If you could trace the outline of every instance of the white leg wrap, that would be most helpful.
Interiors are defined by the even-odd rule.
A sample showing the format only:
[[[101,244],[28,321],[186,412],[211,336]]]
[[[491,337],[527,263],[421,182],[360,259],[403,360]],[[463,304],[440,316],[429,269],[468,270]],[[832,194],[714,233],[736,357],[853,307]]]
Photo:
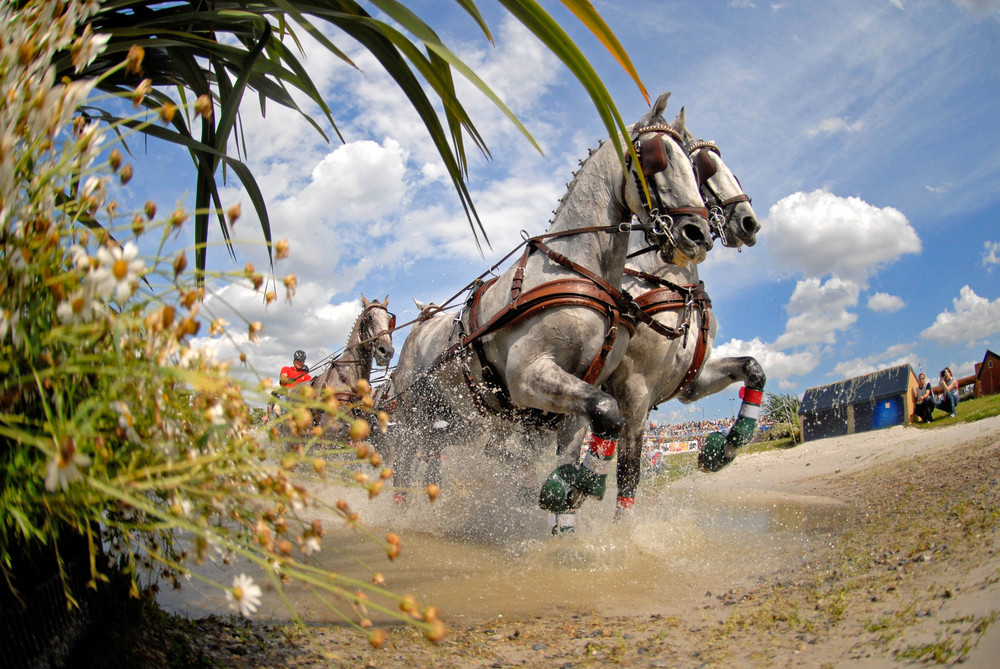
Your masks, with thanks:
[[[606,459],[589,451],[584,455],[581,465],[596,474],[603,475],[610,474],[612,461],[611,457]]]

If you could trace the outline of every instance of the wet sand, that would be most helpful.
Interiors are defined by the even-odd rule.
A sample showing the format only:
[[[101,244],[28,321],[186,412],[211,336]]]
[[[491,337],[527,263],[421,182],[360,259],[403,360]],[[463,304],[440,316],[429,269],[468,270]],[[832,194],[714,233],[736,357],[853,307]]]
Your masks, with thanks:
[[[385,572],[389,587],[438,606],[451,630],[445,642],[434,647],[405,629],[394,630],[388,648],[373,650],[341,627],[317,627],[314,639],[350,665],[362,661],[384,666],[431,664],[438,666],[558,666],[601,657],[635,666],[885,666],[898,653],[941,646],[964,648],[965,666],[992,666],[1000,645],[1000,626],[989,619],[1000,614],[1000,559],[996,509],[1000,506],[996,467],[1000,452],[1000,417],[926,430],[904,427],[807,443],[792,449],[742,455],[718,474],[694,474],[668,486],[641,488],[634,524],[612,525],[613,499],[584,505],[578,534],[568,540],[552,540],[531,498],[495,464],[470,469],[450,461],[445,495],[433,505],[423,503],[402,515],[384,495],[360,509],[368,523],[403,536],[403,555],[391,565],[376,553],[360,556]],[[318,656],[304,643],[294,655],[296,663],[309,667]],[[348,569],[351,561],[324,549],[324,565]],[[324,622],[323,609],[299,599],[316,623]],[[262,612],[278,621],[285,617],[276,606]],[[284,657],[270,666],[286,666],[292,661]],[[544,474],[546,463],[528,477]]]

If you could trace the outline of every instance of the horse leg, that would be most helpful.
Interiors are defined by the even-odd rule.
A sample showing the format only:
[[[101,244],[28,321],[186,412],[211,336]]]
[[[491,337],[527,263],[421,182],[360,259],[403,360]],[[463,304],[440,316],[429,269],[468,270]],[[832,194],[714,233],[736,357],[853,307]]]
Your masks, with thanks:
[[[616,470],[617,492],[615,522],[631,520],[634,507],[636,490],[640,479],[643,436],[651,404],[650,394],[642,375],[631,374],[624,370],[624,383],[613,383],[621,378],[613,374],[609,387],[618,401],[620,409],[625,419],[625,425],[622,432]]]
[[[735,458],[737,450],[752,439],[760,413],[766,376],[758,361],[751,357],[739,357],[711,361],[691,386],[686,390],[682,401],[691,401],[720,390],[734,381],[742,379],[745,385],[740,392],[742,402],[737,419],[726,436],[717,431],[707,436],[698,457],[699,467],[704,471],[715,472],[731,462]],[[699,383],[704,376],[704,383]],[[705,371],[710,373],[705,377]]]
[[[580,461],[581,448],[587,429],[587,421],[581,416],[568,416],[557,429],[556,439],[557,471],[571,472],[574,477]],[[549,512],[549,525],[553,535],[565,534],[575,532],[576,522],[576,509],[571,509],[561,513]],[[556,493],[557,498],[561,493]]]
[[[640,479],[643,432],[642,426],[645,422],[648,411],[638,423],[638,430],[632,422],[627,423],[621,438],[616,470],[617,488],[616,508],[614,518],[614,523],[631,521],[633,517],[636,491]]]
[[[615,453],[618,435],[624,423],[616,402],[610,395],[569,374],[550,359],[536,359],[534,363],[521,370],[517,384],[511,384],[512,399],[519,405],[540,407],[561,413],[569,413],[587,416],[592,432],[583,460],[575,472],[570,472],[571,465],[562,465],[550,475],[541,493],[540,504],[544,510],[559,514],[578,508],[587,495],[603,499],[611,460]]]

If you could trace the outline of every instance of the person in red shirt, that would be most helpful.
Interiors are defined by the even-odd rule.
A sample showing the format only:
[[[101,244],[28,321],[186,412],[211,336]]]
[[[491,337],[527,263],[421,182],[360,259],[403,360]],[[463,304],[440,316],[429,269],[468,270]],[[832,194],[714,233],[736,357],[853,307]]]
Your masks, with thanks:
[[[281,368],[279,382],[282,389],[273,391],[272,395],[277,399],[289,389],[299,384],[310,381],[312,378],[309,373],[309,368],[305,365],[306,353],[302,350],[296,350],[293,356],[293,362],[291,366],[286,366]],[[275,402],[273,401],[267,405],[264,417],[262,419],[264,423],[269,423],[271,418],[278,415],[278,411]]]
[[[292,367],[287,366],[283,367],[280,372],[280,385],[284,388],[290,388],[301,383],[310,381],[312,377],[309,374],[309,368],[305,365],[306,353],[302,350],[297,350],[294,354]]]

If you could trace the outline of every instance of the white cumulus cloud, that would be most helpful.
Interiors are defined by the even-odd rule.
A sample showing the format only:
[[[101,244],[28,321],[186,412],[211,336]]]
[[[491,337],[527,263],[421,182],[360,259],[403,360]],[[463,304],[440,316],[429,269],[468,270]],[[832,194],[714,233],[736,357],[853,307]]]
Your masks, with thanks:
[[[965,342],[974,342],[1000,332],[1000,298],[991,301],[976,294],[967,284],[962,287],[959,297],[953,300],[954,311],[945,310],[937,316],[933,324],[921,332],[921,337],[947,345],[953,345]]]
[[[1000,241],[986,241],[984,244],[984,249],[982,261],[982,265],[992,269],[992,265],[1000,264]]]
[[[765,343],[756,337],[748,341],[734,339],[713,348],[712,357],[717,358],[743,356],[752,356],[761,364],[768,378],[768,384],[773,380],[780,380],[809,373],[816,368],[820,361],[819,355],[811,351],[805,351],[792,354],[785,353],[773,346]]]
[[[905,343],[891,346],[884,351],[868,356],[851,360],[843,361],[835,365],[830,375],[840,379],[851,378],[864,375],[876,371],[909,363],[913,355],[914,343]]]
[[[906,253],[919,253],[922,243],[904,214],[891,207],[875,207],[856,197],[841,197],[822,189],[808,193],[798,192],[783,198],[771,207],[768,217],[762,224],[761,238],[766,239],[770,254],[777,266],[799,272],[808,277],[822,277],[831,273],[847,279],[862,280]]]
[[[863,124],[860,120],[850,123],[841,117],[832,117],[824,119],[818,124],[806,130],[807,137],[813,137],[820,134],[853,133],[863,130]]]
[[[796,346],[819,343],[832,345],[836,340],[836,332],[848,328],[855,323],[858,317],[847,309],[857,306],[860,288],[856,282],[833,277],[823,283],[815,277],[799,281],[791,298],[785,308],[789,315],[784,333],[776,339],[773,345],[776,349],[781,350]]]
[[[900,297],[881,292],[875,292],[868,300],[867,305],[870,310],[878,312],[895,312],[905,307],[905,302]]]

